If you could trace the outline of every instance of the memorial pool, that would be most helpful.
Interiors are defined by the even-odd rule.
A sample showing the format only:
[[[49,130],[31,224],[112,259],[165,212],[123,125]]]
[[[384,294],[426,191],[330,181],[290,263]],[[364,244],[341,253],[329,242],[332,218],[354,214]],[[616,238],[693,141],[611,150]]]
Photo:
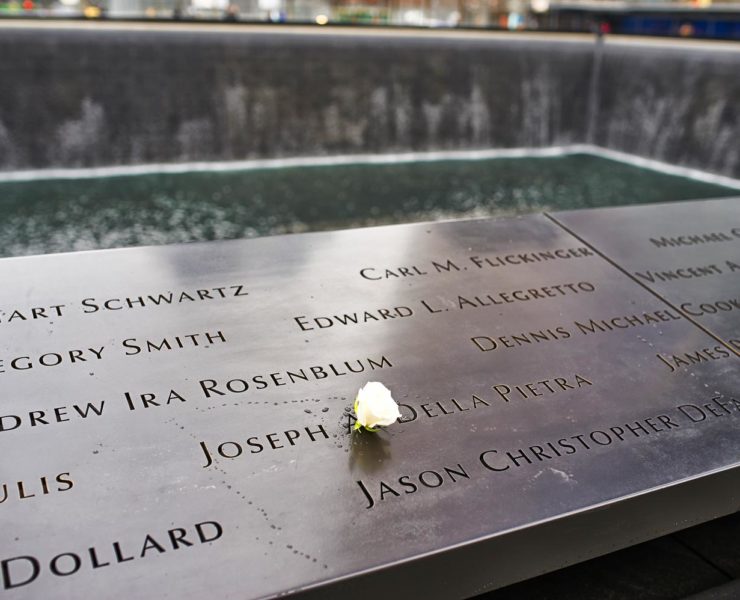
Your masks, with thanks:
[[[0,257],[93,249],[252,237],[290,232],[312,231],[453,218],[513,215],[544,211],[659,202],[738,195],[737,189],[648,169],[588,154],[571,154],[566,156],[406,162],[391,164],[349,164],[242,170],[222,170],[71,179],[42,179],[0,182]]]

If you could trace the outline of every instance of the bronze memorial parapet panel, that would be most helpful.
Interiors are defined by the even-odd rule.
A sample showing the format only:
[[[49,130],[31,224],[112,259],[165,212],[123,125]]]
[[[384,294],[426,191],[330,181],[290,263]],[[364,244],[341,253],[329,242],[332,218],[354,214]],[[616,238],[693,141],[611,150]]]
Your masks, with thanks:
[[[608,208],[585,211],[564,211],[551,214],[553,218],[622,267],[637,281],[655,291],[685,315],[728,341],[740,352],[740,198]]]
[[[0,552],[2,598],[267,598],[292,593],[320,598],[396,596],[403,591],[431,599],[469,596],[737,510],[740,503],[740,364],[725,340],[703,330],[545,215],[520,218],[418,224],[235,241],[42,256],[0,260],[0,454],[2,458]],[[382,381],[401,405],[402,421],[376,433],[352,432],[352,404],[358,389],[368,381]],[[673,369],[660,356],[709,348],[718,359]]]

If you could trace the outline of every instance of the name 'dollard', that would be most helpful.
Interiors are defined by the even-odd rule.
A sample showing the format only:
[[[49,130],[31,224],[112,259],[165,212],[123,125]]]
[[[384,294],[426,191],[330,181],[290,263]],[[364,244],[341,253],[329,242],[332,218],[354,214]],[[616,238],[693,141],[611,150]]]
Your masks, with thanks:
[[[225,531],[219,522],[213,520],[200,522],[190,527],[176,527],[163,532],[141,535],[137,541],[115,541],[104,546],[100,545],[73,549],[57,554],[50,558],[30,555],[21,555],[0,560],[0,577],[3,589],[7,590],[26,586],[41,578],[56,577],[60,578],[72,576],[82,571],[92,571],[97,569],[119,565],[126,562],[144,559],[153,559],[160,555],[180,550],[185,550],[196,545],[210,545],[220,539]],[[126,537],[131,537],[129,532]]]

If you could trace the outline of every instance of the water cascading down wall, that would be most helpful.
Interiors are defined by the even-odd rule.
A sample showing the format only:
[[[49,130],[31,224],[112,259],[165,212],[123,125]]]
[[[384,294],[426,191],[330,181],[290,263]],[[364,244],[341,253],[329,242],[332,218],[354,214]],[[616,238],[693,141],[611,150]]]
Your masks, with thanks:
[[[0,50],[5,58],[0,69],[0,170],[106,166],[336,154],[550,146],[590,144],[730,176],[740,177],[740,76],[740,50],[724,44],[611,40],[506,35],[377,35],[315,34],[268,29],[263,33],[235,28],[204,29],[166,28],[151,30],[123,26],[103,28],[7,28],[0,37]]]

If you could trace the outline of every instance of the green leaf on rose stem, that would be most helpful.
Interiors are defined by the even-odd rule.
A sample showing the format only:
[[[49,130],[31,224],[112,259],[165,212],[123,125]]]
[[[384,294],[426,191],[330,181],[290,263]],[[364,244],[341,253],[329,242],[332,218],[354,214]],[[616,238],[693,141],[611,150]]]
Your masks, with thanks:
[[[362,426],[360,422],[358,421],[356,421],[353,429],[355,430],[359,430]]]

